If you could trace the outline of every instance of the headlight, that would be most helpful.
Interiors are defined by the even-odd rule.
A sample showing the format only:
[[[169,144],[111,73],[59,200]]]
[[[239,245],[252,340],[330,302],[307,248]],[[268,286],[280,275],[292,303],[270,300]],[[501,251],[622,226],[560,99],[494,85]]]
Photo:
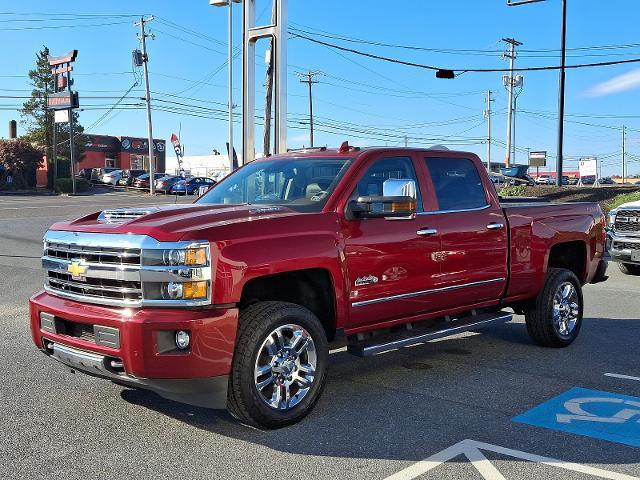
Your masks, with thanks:
[[[205,242],[178,242],[165,245],[171,248],[143,249],[141,274],[144,302],[160,305],[167,305],[184,303],[191,305],[205,305],[211,298],[211,266],[209,245]],[[161,242],[158,246],[164,246]]]
[[[208,247],[194,247],[192,248],[156,250],[145,250],[143,253],[143,261],[144,265],[168,266],[204,266],[208,265],[209,250]]]
[[[611,227],[613,227],[615,223],[615,219],[617,214],[617,210],[615,209],[614,209],[609,212],[609,220],[608,225]]]

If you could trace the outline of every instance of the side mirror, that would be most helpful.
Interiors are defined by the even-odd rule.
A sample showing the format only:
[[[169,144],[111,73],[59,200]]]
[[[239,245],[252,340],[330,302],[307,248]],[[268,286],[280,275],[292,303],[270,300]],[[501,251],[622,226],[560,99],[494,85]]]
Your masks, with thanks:
[[[356,218],[401,218],[410,219],[415,215],[417,207],[416,196],[416,188],[415,181],[404,179],[388,179],[383,184],[383,196],[365,196],[359,197],[355,200],[350,202],[350,210]]]

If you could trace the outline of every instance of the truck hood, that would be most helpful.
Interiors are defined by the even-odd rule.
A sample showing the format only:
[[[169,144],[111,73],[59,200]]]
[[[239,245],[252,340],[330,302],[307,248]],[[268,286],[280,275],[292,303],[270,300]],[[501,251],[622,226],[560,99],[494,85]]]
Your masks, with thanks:
[[[630,202],[622,204],[615,208],[615,210],[626,209],[640,209],[640,201],[633,201],[635,202]]]
[[[110,209],[88,215],[72,221],[56,223],[50,228],[54,230],[109,234],[133,234],[148,235],[160,241],[177,241],[188,235],[192,237],[199,231],[225,225],[287,216],[298,215],[298,212],[285,207],[275,206],[237,205],[230,206],[224,205],[191,204],[189,205],[168,205],[139,208],[126,208]]]

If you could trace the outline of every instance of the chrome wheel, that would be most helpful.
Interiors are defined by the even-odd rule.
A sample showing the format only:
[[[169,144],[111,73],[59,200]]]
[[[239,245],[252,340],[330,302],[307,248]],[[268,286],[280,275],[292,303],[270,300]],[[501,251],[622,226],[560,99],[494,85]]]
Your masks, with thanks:
[[[580,309],[578,293],[574,285],[570,282],[563,282],[557,289],[553,298],[553,324],[555,329],[560,336],[564,338],[570,337],[574,330],[578,321]]]
[[[306,396],[313,384],[317,363],[317,355],[314,341],[308,332],[301,326],[294,324],[287,324],[279,327],[272,331],[266,338],[259,349],[255,364],[254,375],[255,386],[262,400],[273,409],[282,410],[288,410],[294,407]]]

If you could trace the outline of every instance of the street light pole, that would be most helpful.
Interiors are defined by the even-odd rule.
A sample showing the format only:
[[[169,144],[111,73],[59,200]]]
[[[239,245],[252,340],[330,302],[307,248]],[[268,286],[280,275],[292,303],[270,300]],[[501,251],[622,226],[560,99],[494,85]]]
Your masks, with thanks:
[[[155,18],[152,16],[146,19],[142,16],[139,23],[140,29],[140,38],[141,42],[143,67],[145,82],[145,94],[147,114],[148,130],[148,144],[149,166],[149,172],[150,194],[155,195],[155,163],[154,146],[152,128],[152,118],[149,81],[148,62],[148,56],[146,46],[146,39],[148,35],[145,30],[145,24]]]
[[[228,65],[228,147],[229,167],[231,173],[234,169],[234,139],[233,116],[233,3],[240,3],[242,0],[209,0],[209,4],[215,6],[228,8],[228,57],[227,61]]]
[[[556,186],[562,186],[563,157],[564,118],[565,98],[565,77],[566,55],[566,19],[567,15],[566,6],[566,0],[562,0],[562,17],[561,40],[561,67],[559,75],[559,94],[558,117],[558,137]]]
[[[234,167],[234,163],[233,159],[234,155],[234,142],[233,135],[234,131],[233,124],[233,1],[228,0],[228,141],[229,145],[228,150],[230,172],[233,172]]]

